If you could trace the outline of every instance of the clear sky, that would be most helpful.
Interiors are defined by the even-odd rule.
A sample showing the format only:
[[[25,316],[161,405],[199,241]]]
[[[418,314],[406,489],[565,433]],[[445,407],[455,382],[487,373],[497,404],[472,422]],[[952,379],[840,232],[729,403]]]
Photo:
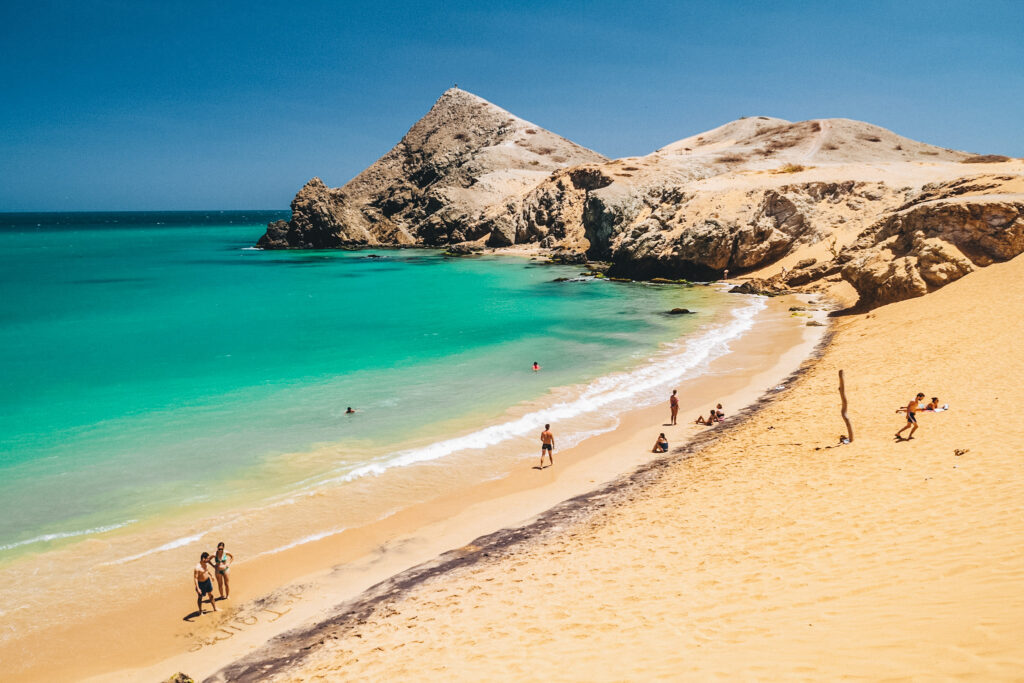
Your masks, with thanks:
[[[387,151],[453,82],[539,125],[610,156],[645,154],[670,142],[746,115],[769,115],[794,120],[824,117],[859,118],[929,143],[977,152],[1024,156],[1024,2],[913,2],[604,2],[392,2],[189,2],[134,0],[3,1],[0,22],[0,211],[52,210],[285,208],[298,188],[313,175],[339,186]]]

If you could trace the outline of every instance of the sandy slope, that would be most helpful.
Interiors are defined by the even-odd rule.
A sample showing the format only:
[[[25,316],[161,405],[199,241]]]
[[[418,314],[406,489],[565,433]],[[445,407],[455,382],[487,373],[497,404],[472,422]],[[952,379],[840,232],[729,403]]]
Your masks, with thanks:
[[[585,521],[495,559],[438,578],[402,598],[386,602],[351,634],[331,637],[298,669],[280,675],[289,680],[413,678],[422,679],[634,680],[656,678],[782,678],[887,677],[1017,679],[1024,668],[1024,520],[1022,443],[1024,436],[1020,303],[1024,285],[1024,258],[983,269],[927,297],[886,306],[871,314],[840,319],[835,344],[795,387],[717,443],[669,468],[654,484],[617,499]],[[923,416],[916,440],[894,444],[892,433],[903,423],[893,410],[920,389],[953,405],[951,412]],[[837,409],[836,370],[846,368],[856,442],[829,450],[842,426]]]

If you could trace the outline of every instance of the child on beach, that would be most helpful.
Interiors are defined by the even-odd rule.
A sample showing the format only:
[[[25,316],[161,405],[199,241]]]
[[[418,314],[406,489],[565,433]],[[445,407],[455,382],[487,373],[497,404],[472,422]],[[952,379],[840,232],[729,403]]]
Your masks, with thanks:
[[[668,452],[668,442],[665,433],[660,433],[658,438],[653,446],[652,453],[664,453]]]
[[[908,436],[905,440],[910,440],[914,438],[913,435],[918,428],[918,424],[916,414],[920,409],[920,403],[925,397],[924,392],[919,392],[914,399],[910,401],[906,407],[897,409],[897,413],[902,412],[906,412],[906,425],[895,434],[896,440],[904,440],[902,433],[909,428],[910,432]]]

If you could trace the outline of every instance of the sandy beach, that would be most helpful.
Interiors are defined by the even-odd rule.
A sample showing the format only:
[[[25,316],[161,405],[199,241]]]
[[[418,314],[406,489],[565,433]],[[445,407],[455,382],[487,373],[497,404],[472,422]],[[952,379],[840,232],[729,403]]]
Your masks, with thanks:
[[[1018,454],[1024,427],[1013,411],[1024,401],[1020,380],[1018,293],[1024,289],[1024,261],[990,266],[928,296],[837,319],[834,341],[790,388],[708,444],[677,452],[658,467],[648,466],[572,506],[555,508],[517,537],[448,553],[430,569],[383,586],[317,625],[307,625],[222,671],[214,680],[452,679],[603,680],[666,678],[962,678],[1013,681],[1024,667],[1020,633],[1024,623],[1024,519],[1019,493],[1024,473]],[[905,421],[895,411],[920,390],[951,406],[949,412],[922,415],[915,439],[897,442],[892,435]],[[843,425],[838,411],[837,372],[845,369],[855,441],[836,448]]]
[[[705,373],[681,386],[680,425],[665,427],[668,415],[667,405],[633,410],[620,415],[618,429],[586,440],[576,447],[556,451],[556,467],[536,471],[532,461],[496,479],[446,493],[433,500],[400,511],[376,522],[255,559],[239,554],[230,602],[221,602],[222,613],[183,620],[195,600],[188,579],[168,581],[149,579],[129,588],[115,601],[100,600],[102,586],[80,585],[80,600],[102,606],[86,618],[69,619],[57,628],[34,629],[26,610],[16,611],[9,627],[22,628],[25,636],[9,640],[0,651],[2,660],[18,663],[5,672],[15,680],[45,680],[95,677],[99,680],[159,680],[180,669],[201,678],[254,651],[272,637],[290,629],[307,627],[333,615],[335,606],[357,598],[363,591],[393,576],[500,529],[518,526],[556,505],[593,489],[660,457],[649,451],[659,431],[667,431],[673,446],[716,430],[689,424],[718,400],[732,413],[740,407],[752,404],[766,391],[782,385],[820,343],[827,327],[807,327],[811,316],[824,320],[825,310],[795,314],[788,309],[812,297],[771,299],[758,327],[732,344],[730,353],[712,362]],[[308,503],[273,510],[273,515],[317,516],[330,509],[323,496],[313,496]]]

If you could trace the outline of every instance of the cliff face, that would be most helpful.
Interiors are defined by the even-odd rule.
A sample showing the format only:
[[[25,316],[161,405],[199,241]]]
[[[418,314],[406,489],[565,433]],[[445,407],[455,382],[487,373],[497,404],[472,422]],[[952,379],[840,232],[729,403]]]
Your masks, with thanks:
[[[869,306],[922,294],[992,261],[1010,259],[1022,250],[1020,201],[1024,200],[1024,162],[991,155],[980,157],[917,142],[870,124],[841,118],[794,122],[766,117],[744,118],[666,146],[646,156],[609,160],[517,117],[467,92],[448,90],[391,151],[343,187],[332,189],[315,177],[294,197],[291,221],[272,223],[258,245],[265,248],[332,248],[371,245],[450,245],[468,242],[496,247],[535,242],[557,255],[612,261],[612,275],[640,278],[661,277],[699,279],[764,271],[776,266],[775,288],[814,288],[845,277]]]

